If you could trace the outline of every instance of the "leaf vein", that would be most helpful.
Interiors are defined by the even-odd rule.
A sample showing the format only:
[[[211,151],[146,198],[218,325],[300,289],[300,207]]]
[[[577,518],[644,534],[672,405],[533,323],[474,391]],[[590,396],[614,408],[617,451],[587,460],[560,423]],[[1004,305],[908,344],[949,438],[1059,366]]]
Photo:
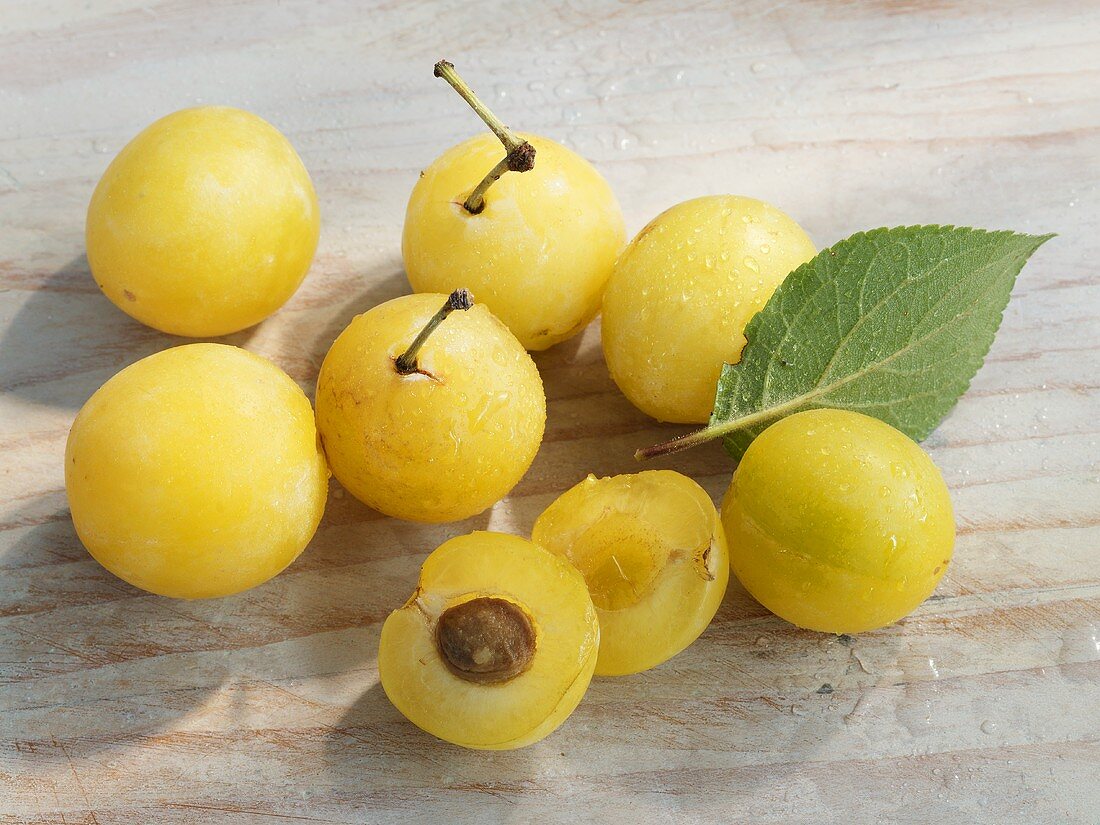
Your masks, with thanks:
[[[758,432],[785,414],[825,403],[851,409],[870,410],[917,439],[927,434],[966,389],[985,356],[1002,316],[1017,274],[1032,253],[1050,237],[952,227],[929,226],[874,230],[856,235],[824,251],[791,274],[753,321],[740,364],[723,369],[711,423],[695,442],[723,435],[736,458]],[[868,291],[876,272],[897,282],[881,285],[885,293],[868,306]],[[800,373],[795,360],[826,364],[814,379]],[[926,306],[909,315],[922,293],[902,298],[905,290],[931,290]],[[793,338],[802,335],[802,358],[786,355]],[[795,368],[778,372],[777,363]],[[779,342],[765,349],[768,338]]]

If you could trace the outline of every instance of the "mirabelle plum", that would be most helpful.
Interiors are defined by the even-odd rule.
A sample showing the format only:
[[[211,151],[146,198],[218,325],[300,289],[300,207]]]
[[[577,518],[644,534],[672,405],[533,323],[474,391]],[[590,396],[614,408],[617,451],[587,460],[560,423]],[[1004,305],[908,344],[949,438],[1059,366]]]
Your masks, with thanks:
[[[153,123],[126,145],[111,163],[94,191],[87,213],[86,240],[89,263],[96,282],[114,304],[139,321],[164,332],[197,337],[227,334],[256,324],[284,304],[305,277],[319,240],[318,204],[308,173],[291,145],[281,133],[256,115],[229,107],[209,106],[178,111]]]
[[[801,412],[776,422],[753,441],[739,464],[722,505],[722,518],[730,545],[732,570],[749,592],[770,611],[801,627],[831,633],[854,633],[882,627],[903,618],[932,593],[951,560],[955,534],[950,496],[941,474],[926,453],[904,434],[876,419],[853,412],[823,409]]]
[[[512,749],[535,743],[553,731],[572,713],[586,691],[594,669],[601,635],[596,613],[581,575],[565,560],[524,539],[498,533],[476,532],[451,539],[432,552],[424,563],[417,588],[406,604],[388,617],[382,628],[378,657],[379,677],[388,698],[403,715],[428,733],[455,744],[478,749]]]
[[[727,546],[718,514],[708,494],[692,480],[674,471],[662,470],[598,479],[592,475],[560,496],[535,522],[532,541],[570,560],[584,576],[600,619],[601,641],[596,670],[597,675],[618,675],[638,672],[658,665],[685,649],[707,628],[722,600],[729,578]]]
[[[537,160],[524,174],[498,174],[475,215],[463,204],[503,156],[501,142],[491,134],[480,135],[448,149],[419,177],[408,203],[402,241],[404,265],[413,289],[418,292],[448,292],[460,286],[469,287],[529,350],[543,350],[578,333],[598,313],[603,289],[626,239],[622,213],[609,185],[589,163],[567,148],[547,138],[506,133],[516,146],[533,146]]]
[[[451,303],[458,291],[449,298],[441,294],[407,295],[382,304],[355,318],[334,342],[321,367],[316,398],[318,427],[335,476],[354,496],[383,513],[403,519],[432,522],[459,520],[479,513],[503,497],[523,477],[539,448],[545,423],[545,396],[536,366],[513,335],[483,306],[474,306],[441,322],[440,314],[463,306]],[[421,336],[407,370],[398,362],[420,332]]]
[[[660,420],[678,423],[702,423],[708,421],[713,408],[718,377],[724,363],[736,363],[745,344],[744,326],[764,305],[788,273],[816,255],[812,241],[792,219],[776,208],[753,198],[730,196],[701,197],[674,206],[650,222],[620,255],[604,295],[602,314],[602,341],[605,358],[613,379],[629,400],[643,412]]]
[[[258,585],[280,572],[299,555],[315,532],[326,504],[329,472],[319,445],[312,409],[306,396],[287,375],[263,358],[232,346],[192,343],[153,354],[120,371],[93,394],[76,417],[67,442],[65,462],[66,489],[76,531],[89,552],[111,572],[135,586],[154,593],[179,598],[202,598],[227,595]]]

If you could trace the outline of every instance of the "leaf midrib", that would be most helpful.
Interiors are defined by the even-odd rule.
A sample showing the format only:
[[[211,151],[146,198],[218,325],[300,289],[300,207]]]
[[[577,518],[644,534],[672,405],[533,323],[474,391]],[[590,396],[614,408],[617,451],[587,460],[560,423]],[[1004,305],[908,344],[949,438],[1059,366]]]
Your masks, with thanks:
[[[867,319],[895,297],[908,284],[923,280],[939,271],[942,266],[962,255],[964,251],[940,261],[916,278],[902,278],[890,292],[864,312],[862,304],[863,297],[868,277],[863,278],[860,288],[860,316],[855,323],[839,341],[829,362],[819,375],[817,386],[828,374],[841,351]],[[827,280],[818,276],[816,287],[810,294],[802,307],[788,324],[784,318],[786,328],[775,352],[781,351],[786,344],[797,325],[813,305],[819,294],[827,287],[832,285],[835,291],[836,275]],[[772,371],[775,360],[772,356],[765,368],[761,392],[761,401],[766,403]],[[876,244],[873,254],[867,265],[868,274],[883,252],[884,245]],[[840,266],[841,274],[848,263],[847,258]],[[906,246],[907,253],[911,254],[911,250]],[[837,304],[839,305],[839,294],[837,294]]]

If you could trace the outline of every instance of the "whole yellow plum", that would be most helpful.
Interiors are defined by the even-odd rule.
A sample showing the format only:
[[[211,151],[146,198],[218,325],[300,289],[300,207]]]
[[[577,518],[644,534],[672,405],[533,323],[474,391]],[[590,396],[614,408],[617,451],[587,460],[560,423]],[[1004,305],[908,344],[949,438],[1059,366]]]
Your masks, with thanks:
[[[65,484],[74,525],[87,550],[108,570],[136,587],[161,595],[193,599],[235,594],[270,579],[293,561],[312,538],[325,508],[329,473],[318,440],[312,408],[303,392],[286,374],[264,358],[235,347],[217,344],[189,344],[150,355],[119,372],[91,396],[75,419],[66,445]]]
[[[482,134],[451,148],[430,165],[414,186],[407,208],[402,241],[403,259],[410,283],[416,292],[447,293],[460,286],[468,287],[516,336],[527,350],[543,350],[574,335],[586,326],[598,312],[603,290],[625,240],[623,217],[615,196],[604,179],[587,161],[569,149],[547,138],[519,134],[536,149],[535,167],[522,174],[504,174],[485,194],[483,210],[471,215],[462,202],[504,152],[493,134]]]
[[[538,451],[545,425],[545,398],[542,383],[533,361],[514,336],[484,305],[453,304],[460,291],[450,296],[429,293],[404,296],[379,305],[356,317],[332,344],[319,373],[316,401],[318,426],[334,475],[356,498],[387,515],[415,521],[438,522],[459,520],[481,512],[503,497],[522,478]],[[465,309],[441,322],[440,306]],[[412,349],[417,356],[405,367],[401,359]]]
[[[889,625],[908,614],[932,593],[952,558],[955,533],[950,495],[938,468],[913,440],[880,420],[849,411],[819,409],[794,414],[768,427],[749,447],[736,470],[720,511],[729,544],[732,571],[755,599],[777,615],[801,627],[831,633],[855,633]]]
[[[230,107],[210,106],[177,111],[153,123],[128,143],[111,163],[95,189],[87,212],[86,241],[89,264],[96,282],[114,304],[139,321],[164,332],[193,337],[214,336],[234,332],[258,323],[284,304],[302,282],[314,256],[319,236],[319,210],[311,179],[293,147],[279,131],[258,116]]]
[[[712,412],[718,379],[723,363],[736,363],[745,344],[744,326],[762,308],[788,273],[816,255],[813,243],[795,221],[775,207],[753,198],[724,195],[697,198],[675,205],[651,221],[625,249],[616,264],[602,301],[602,341],[605,358],[614,381],[636,408],[661,421],[680,423],[704,423]]]

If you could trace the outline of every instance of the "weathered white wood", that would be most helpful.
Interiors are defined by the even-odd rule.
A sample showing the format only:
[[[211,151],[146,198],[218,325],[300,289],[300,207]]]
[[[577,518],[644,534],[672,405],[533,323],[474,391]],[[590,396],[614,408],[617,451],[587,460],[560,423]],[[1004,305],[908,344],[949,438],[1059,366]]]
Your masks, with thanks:
[[[479,822],[1100,822],[1100,287],[1095,262],[1100,256],[1100,6],[1094,3],[947,2],[521,3],[198,2],[194,0],[21,3],[0,3],[0,649],[0,822],[72,823]],[[154,117],[202,101],[244,106],[273,121],[295,142],[315,179],[325,220],[319,257],[304,287],[276,317],[228,340],[273,358],[310,391],[326,347],[353,314],[406,290],[398,247],[405,199],[419,168],[480,125],[430,69],[446,55],[511,124],[560,139],[595,161],[619,193],[631,231],[678,199],[725,191],[762,196],[794,214],[821,245],[870,226],[938,222],[1060,233],[1025,269],[988,362],[959,406],[926,444],[951,485],[961,531],[955,562],[937,594],[901,625],[847,640],[799,631],[770,616],[734,583],[713,627],[682,657],[639,677],[597,680],[574,717],[553,737],[520,753],[474,754],[433,741],[404,722],[380,693],[374,661],[380,622],[411,588],[422,555],[447,537],[479,526],[525,533],[546,503],[585,474],[633,471],[632,450],[677,432],[646,420],[617,393],[601,360],[598,322],[577,339],[537,357],[550,400],[546,443],[526,480],[490,513],[459,525],[417,526],[379,517],[335,488],[316,542],[283,576],[247,594],[208,603],[171,602],[139,593],[105,573],[83,552],[67,518],[60,456],[74,411],[103,380],[137,358],[179,342],[133,323],[100,296],[83,262],[82,221],[92,186],[114,152]],[[659,462],[690,473],[718,498],[731,467],[716,445]]]

